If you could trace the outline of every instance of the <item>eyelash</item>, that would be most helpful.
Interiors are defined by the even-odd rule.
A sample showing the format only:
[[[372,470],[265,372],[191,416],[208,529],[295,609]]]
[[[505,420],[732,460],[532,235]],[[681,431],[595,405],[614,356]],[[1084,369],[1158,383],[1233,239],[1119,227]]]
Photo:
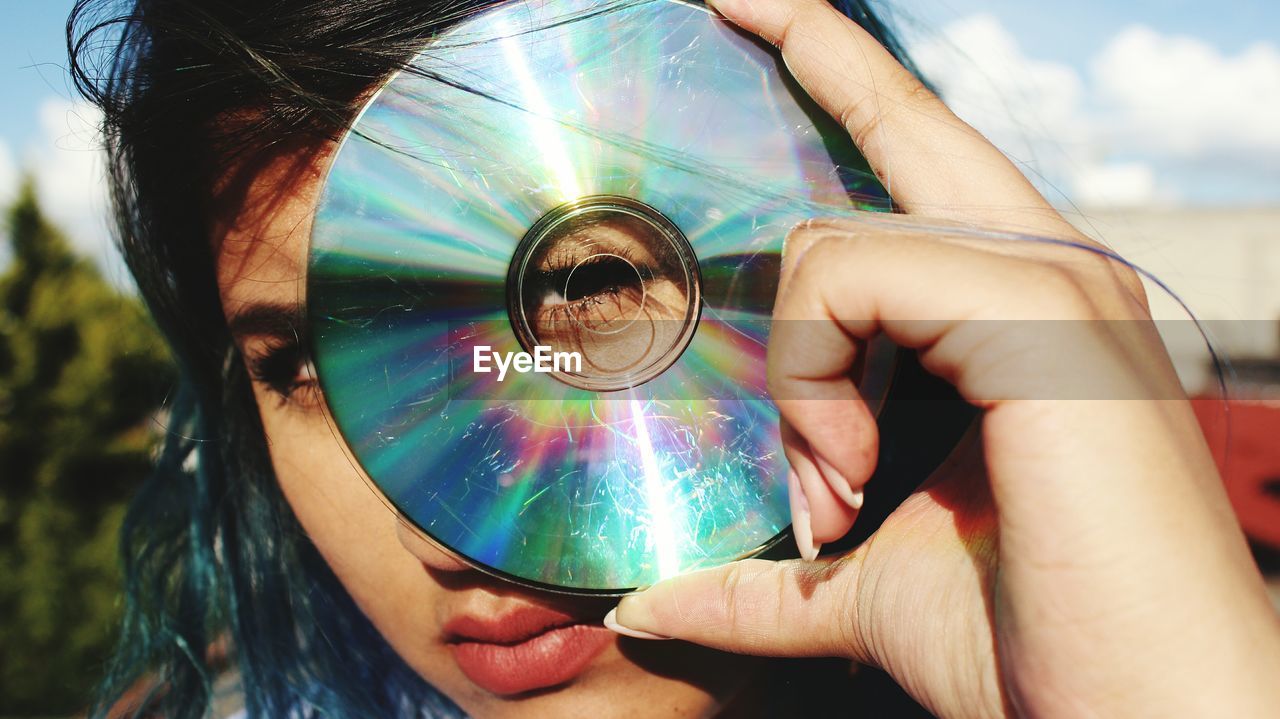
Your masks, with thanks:
[[[248,358],[247,364],[251,378],[261,384],[278,396],[281,403],[292,403],[303,406],[314,404],[318,394],[318,385],[310,360],[299,342],[295,340],[274,340],[268,342],[258,355]]]
[[[614,261],[610,256],[614,256],[630,264],[643,274],[651,278],[656,269],[647,262],[636,256],[633,248],[625,247],[612,248],[605,254],[600,254],[581,261],[576,260],[573,253],[553,253],[545,259],[545,266],[540,269],[540,273],[545,277],[558,276],[565,276],[576,267],[579,269],[588,268],[593,265],[604,264]]]
[[[568,321],[584,315],[595,305],[603,303],[610,297],[617,297],[643,290],[622,283],[605,286],[590,294],[570,300],[566,297],[564,302],[550,305],[542,305],[539,311],[543,322]],[[576,263],[570,263],[568,258],[549,258],[547,265],[540,271],[543,293],[550,291],[562,296],[570,272],[585,270],[589,272],[603,270],[608,265],[618,261],[608,257],[600,256]],[[652,279],[655,269],[645,264],[638,264],[626,249],[616,253],[640,272],[642,282]]]
[[[548,258],[547,266],[540,270],[540,283],[548,290],[561,294],[571,272],[597,270],[618,261],[606,256],[598,256],[581,262],[573,263],[569,257]],[[636,269],[640,273],[642,281],[652,280],[656,269],[638,261],[624,249],[614,254]],[[623,288],[619,287],[614,290],[619,291]]]

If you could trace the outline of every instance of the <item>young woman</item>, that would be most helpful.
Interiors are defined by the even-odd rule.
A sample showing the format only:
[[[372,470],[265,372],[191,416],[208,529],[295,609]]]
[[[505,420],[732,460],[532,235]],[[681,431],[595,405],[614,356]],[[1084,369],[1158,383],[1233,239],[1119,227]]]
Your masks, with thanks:
[[[69,25],[76,81],[105,112],[120,236],[131,268],[184,372],[158,474],[139,494],[123,536],[128,585],[125,637],[104,692],[105,703],[146,672],[158,672],[162,689],[141,709],[173,716],[204,716],[211,680],[204,647],[229,636],[250,716],[313,712],[330,716],[790,716],[821,707],[854,714],[872,704],[828,664],[757,657],[831,657],[881,668],[921,704],[940,716],[1273,716],[1280,704],[1280,631],[1193,416],[1155,333],[1135,274],[1101,254],[1058,215],[999,151],[948,111],[905,66],[896,44],[860,1],[714,0],[715,11],[780,47],[791,73],[846,128],[904,214],[891,219],[811,221],[789,236],[775,314],[776,322],[769,353],[770,386],[783,415],[798,561],[752,560],[676,578],[620,602],[574,601],[509,585],[473,570],[402,527],[352,468],[324,417],[300,336],[306,248],[318,190],[337,141],[370,91],[441,29],[490,2],[138,0],[123,18],[93,0],[80,0]],[[852,553],[818,558],[820,546],[847,534],[877,455],[876,426],[847,377],[861,339],[885,332],[982,411],[981,422],[937,473]],[[1087,396],[1042,394],[1041,379],[1085,367],[1094,392]],[[1069,352],[1024,328],[1046,319],[1063,328]],[[974,228],[1041,237],[1050,241],[999,240]],[[104,37],[114,37],[104,65],[94,65]]]

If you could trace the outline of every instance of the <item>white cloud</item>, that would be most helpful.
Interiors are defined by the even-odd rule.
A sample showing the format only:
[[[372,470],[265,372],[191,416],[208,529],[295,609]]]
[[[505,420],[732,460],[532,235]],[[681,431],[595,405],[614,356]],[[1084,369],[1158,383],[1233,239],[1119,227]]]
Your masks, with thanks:
[[[111,242],[107,222],[107,201],[102,148],[98,128],[102,115],[92,106],[51,96],[35,108],[38,131],[37,138],[23,148],[18,159],[7,145],[0,141],[0,202],[5,206],[14,199],[22,172],[30,172],[34,178],[38,199],[46,215],[68,235],[77,250],[92,259],[119,285],[127,286],[128,282],[118,252]]]
[[[78,249],[105,265],[114,251],[110,247],[105,215],[106,209],[104,167],[98,127],[100,120],[100,113],[91,106],[58,98],[48,98],[37,109],[40,132],[39,142],[29,147],[24,155],[24,165],[32,170],[35,177],[37,193],[43,209],[55,223],[67,232]]]
[[[1077,170],[1073,179],[1071,199],[1084,207],[1129,207],[1149,204],[1157,195],[1155,174],[1150,166],[1137,162],[1086,166]]]
[[[1079,73],[1068,65],[1030,58],[996,17],[983,13],[948,24],[939,35],[921,41],[910,48],[911,55],[956,113],[984,133],[988,138],[1022,166],[1024,171],[1048,191],[1064,183],[1073,184],[1077,175],[1096,175],[1089,125],[1082,118],[1088,87]]]
[[[1134,147],[1190,159],[1225,153],[1239,158],[1260,153],[1280,161],[1280,51],[1273,45],[1258,43],[1231,57],[1194,38],[1163,36],[1149,28],[1134,25],[1118,34],[1092,62],[1092,73],[1099,99],[1116,134]]]
[[[947,25],[939,36],[923,39],[910,47],[912,56],[958,114],[979,129],[1020,164],[1052,197],[1094,206],[1136,205],[1194,200],[1203,188],[1187,187],[1200,169],[1213,168],[1216,178],[1231,177],[1246,184],[1251,176],[1276,180],[1280,165],[1280,49],[1260,43],[1229,57],[1195,38],[1166,36],[1138,25],[1117,33],[1091,61],[1087,77],[1066,64],[1038,60],[1027,53],[993,15],[976,15]]]
[[[911,55],[957,113],[986,133],[990,139],[1015,156],[1043,148],[1037,137],[1055,137],[1064,142],[1071,142],[1080,133],[1076,122],[1084,91],[1084,84],[1077,71],[1066,65],[1035,60],[1025,55],[1014,37],[992,15],[977,15],[949,24],[940,36],[929,39],[911,48]]]
[[[10,149],[4,141],[0,139],[0,208],[8,206],[16,192],[19,174]],[[6,228],[0,222],[0,269],[9,261],[10,252]]]
[[[18,169],[11,150],[4,141],[0,139],[0,202],[6,203],[12,199],[16,192],[19,174]]]

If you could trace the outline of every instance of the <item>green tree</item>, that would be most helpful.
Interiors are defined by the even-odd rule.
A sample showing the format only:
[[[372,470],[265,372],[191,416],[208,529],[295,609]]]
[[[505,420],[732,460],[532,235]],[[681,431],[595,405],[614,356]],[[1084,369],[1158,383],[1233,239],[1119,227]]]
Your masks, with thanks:
[[[0,715],[61,715],[83,708],[111,650],[120,608],[117,536],[127,498],[147,473],[159,430],[157,401],[174,377],[163,343],[137,300],[113,288],[90,262],[74,254],[64,236],[42,215],[29,180],[7,213],[7,232],[12,251],[9,265],[0,272]]]

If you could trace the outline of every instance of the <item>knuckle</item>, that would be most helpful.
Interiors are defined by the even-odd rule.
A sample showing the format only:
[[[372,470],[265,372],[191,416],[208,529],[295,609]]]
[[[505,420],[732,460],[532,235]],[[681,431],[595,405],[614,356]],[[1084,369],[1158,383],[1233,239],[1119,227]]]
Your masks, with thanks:
[[[722,620],[730,640],[736,645],[748,648],[758,645],[762,636],[774,624],[770,624],[771,618],[763,614],[769,606],[776,606],[776,603],[751,601],[748,597],[756,588],[750,585],[761,575],[753,559],[730,564],[720,579],[720,593],[724,599]],[[776,622],[776,616],[771,619]]]
[[[805,19],[805,9],[800,6],[794,6],[786,10],[786,14],[776,34],[769,38],[767,38],[770,43],[781,50],[785,50],[798,25]]]
[[[851,600],[841,604],[837,610],[837,624],[834,638],[837,643],[836,649],[844,655],[854,657],[860,655],[863,644],[862,633],[856,623],[858,614],[855,601]]]
[[[868,92],[847,103],[841,110],[838,119],[854,141],[855,145],[865,152],[881,140],[880,132],[892,113],[899,109],[936,114],[941,102],[935,93],[918,78],[904,71],[893,81],[896,86],[889,92]],[[885,97],[893,97],[891,102]]]
[[[1077,273],[1055,264],[1039,263],[1032,265],[1030,270],[1023,275],[1028,287],[1027,297],[1035,299],[1035,308],[1041,313],[1057,319],[1084,318],[1091,318],[1097,313]]]
[[[793,253],[782,261],[788,276],[785,286],[781,290],[773,312],[774,319],[811,319],[823,316],[827,293],[831,282],[839,271],[848,253],[856,251],[862,241],[858,235],[837,231],[817,229],[806,231],[806,235],[793,248]]]
[[[1057,267],[1073,281],[1078,291],[1087,296],[1094,298],[1104,307],[1117,307],[1116,300],[1127,301],[1119,306],[1138,306],[1141,315],[1149,310],[1146,292],[1139,272],[1124,259],[1110,254],[1090,254],[1088,258],[1081,258],[1077,255],[1067,258],[1048,259],[1047,264]]]
[[[836,560],[831,567],[832,577],[836,580],[832,583],[844,600],[837,602],[837,619],[834,638],[838,644],[838,648],[850,656],[859,656],[865,643],[859,623],[860,612],[859,607],[858,577],[860,573],[856,560],[847,555]]]
[[[822,264],[813,262],[813,257],[817,255],[821,256],[829,253],[833,238],[832,232],[826,227],[807,225],[791,232],[788,236],[784,247],[783,262],[797,278],[808,276],[815,271],[815,265]]]
[[[784,240],[782,252],[782,264],[787,265],[795,265],[811,245],[822,235],[823,231],[816,221],[808,220],[798,224],[787,233]]]
[[[926,84],[913,74],[907,73],[901,74],[902,91],[904,96],[915,102],[930,104],[938,102],[940,98]]]
[[[885,117],[885,111],[879,107],[875,107],[868,113],[863,106],[875,95],[869,95],[862,102],[852,103],[842,113],[840,120],[842,125],[849,134],[856,147],[862,149],[865,154],[873,145],[883,124]],[[880,169],[873,168],[880,179],[884,180]]]
[[[1149,313],[1148,298],[1139,272],[1125,260],[1107,256],[1099,256],[1100,261],[1084,278],[1109,307],[1126,308],[1136,307],[1141,316]]]
[[[1027,275],[1029,280],[1036,286],[1040,287],[1044,293],[1051,295],[1066,295],[1076,291],[1079,286],[1076,272],[1055,262],[1049,261],[1033,261],[1031,270]]]
[[[836,255],[853,251],[865,251],[874,245],[871,240],[877,237],[902,234],[902,228],[897,225],[886,227],[883,219],[877,213],[873,221],[869,221],[847,217],[815,217],[798,224],[787,234],[784,244],[784,263],[796,264],[813,256],[829,260]]]
[[[720,577],[719,593],[724,599],[723,611],[724,613],[723,620],[726,626],[735,632],[740,616],[739,608],[741,604],[739,600],[739,593],[742,589],[744,581],[742,563],[729,564]]]
[[[1139,271],[1125,259],[1106,246],[1090,238],[1078,234],[1064,238],[1070,247],[1040,247],[1027,256],[1040,258],[1047,264],[1057,265],[1072,274],[1081,286],[1096,292],[1108,293],[1108,296],[1122,296],[1134,302],[1144,310],[1148,309],[1147,295]]]
[[[847,251],[851,244],[858,241],[858,234],[844,234],[838,235],[829,229],[820,233],[811,243],[806,253],[809,267],[824,267],[826,262],[843,251]]]
[[[844,104],[837,118],[840,124],[849,134],[859,148],[865,147],[864,143],[873,135],[877,127],[883,120],[882,108],[879,97],[874,93],[857,94]]]
[[[1143,311],[1149,311],[1150,307],[1148,297],[1142,279],[1136,270],[1126,265],[1122,265],[1114,268],[1115,278],[1120,287],[1136,302]]]

